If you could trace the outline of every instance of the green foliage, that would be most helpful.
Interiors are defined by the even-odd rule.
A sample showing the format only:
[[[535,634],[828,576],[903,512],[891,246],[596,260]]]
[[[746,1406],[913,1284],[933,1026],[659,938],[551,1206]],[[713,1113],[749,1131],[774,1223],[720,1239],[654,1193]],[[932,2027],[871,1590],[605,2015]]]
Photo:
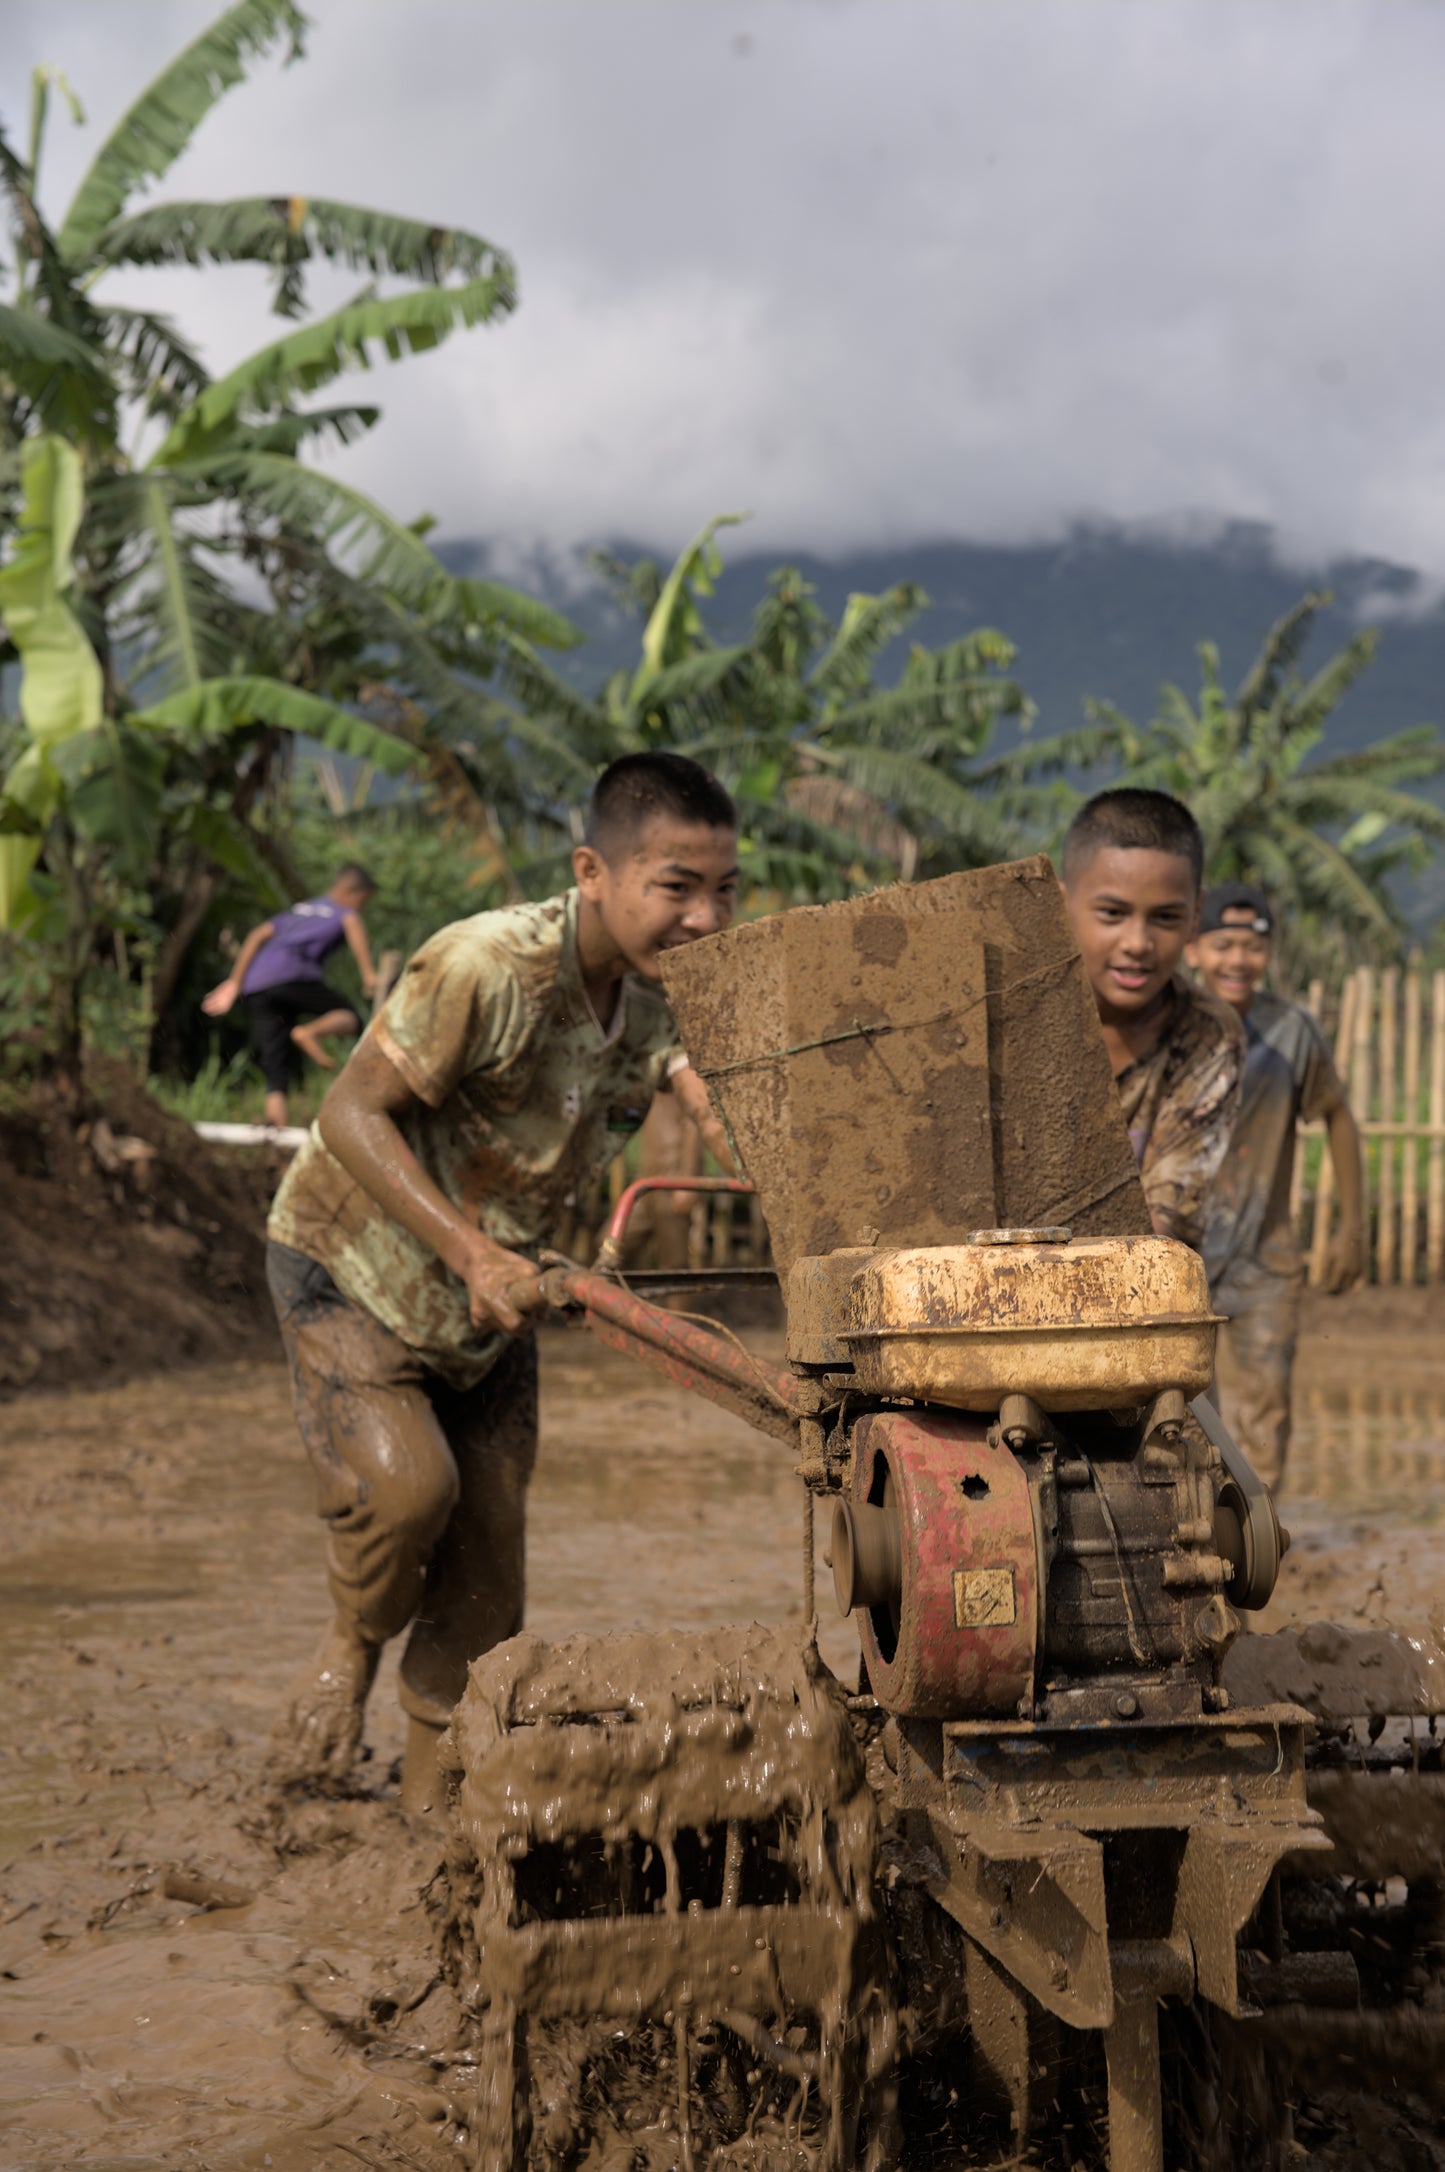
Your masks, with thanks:
[[[249,416],[267,417],[297,396],[320,389],[348,370],[371,367],[372,350],[379,345],[392,360],[436,348],[457,325],[474,326],[512,308],[514,297],[510,282],[495,275],[456,287],[414,289],[388,299],[368,296],[294,331],[250,356],[225,377],[204,388],[177,419],[153,458],[158,466],[174,466],[224,448],[233,438],[232,424]]]
[[[148,1091],[160,1106],[187,1123],[206,1122],[256,1123],[265,1089],[259,1065],[244,1046],[223,1055],[217,1035],[191,1077],[155,1076],[148,1081]],[[290,1121],[294,1126],[307,1127],[315,1118],[330,1079],[328,1074],[307,1067],[288,1095]]]
[[[492,244],[464,232],[325,199],[288,197],[238,199],[220,203],[185,201],[147,208],[111,223],[96,237],[93,253],[96,262],[148,265],[257,263],[273,267],[277,276],[274,310],[283,315],[296,316],[304,303],[304,266],[318,258],[334,266],[420,280],[436,287],[452,276],[467,280],[500,275],[511,285],[511,264]]]
[[[559,810],[580,795],[578,756],[594,768],[620,754],[655,745],[689,751],[724,777],[740,803],[743,861],[750,880],[774,900],[833,897],[884,880],[985,863],[1026,848],[1029,831],[1052,819],[1058,792],[990,759],[989,744],[1001,719],[1029,723],[1031,707],[1010,673],[1015,651],[1004,637],[985,629],[933,650],[913,643],[894,687],[879,688],[874,673],[890,645],[905,635],[929,599],[917,585],[901,582],[880,596],[854,595],[838,628],[819,609],[811,583],[787,566],[771,575],[745,642],[719,645],[710,634],[702,607],[720,570],[715,533],[740,515],[710,522],[664,576],[649,562],[597,561],[622,602],[646,612],[638,666],[615,674],[596,700],[587,700],[513,645],[503,663],[503,679],[534,721],[549,724],[571,756],[549,771]],[[560,836],[538,867],[555,875],[564,857]]]
[[[214,204],[133,201],[171,167],[216,101],[279,44],[298,57],[306,19],[290,0],[240,0],[177,56],[110,131],[55,234],[38,208],[37,178],[54,71],[37,72],[26,159],[0,133],[0,183],[9,198],[14,249],[8,292],[0,294],[0,538],[10,535],[0,654],[19,657],[28,737],[8,771],[0,815],[0,924],[64,925],[68,1015],[75,1020],[122,895],[143,897],[144,940],[153,954],[158,1045],[175,1044],[189,951],[222,898],[270,911],[298,887],[272,814],[300,734],[390,774],[437,781],[460,763],[429,718],[463,719],[479,760],[496,754],[516,802],[526,733],[510,742],[484,692],[510,645],[565,644],[576,637],[557,613],[500,585],[455,579],[425,542],[426,519],[404,524],[343,483],[302,464],[314,438],[352,439],[377,423],[374,406],[302,404],[347,371],[431,349],[457,329],[503,318],[515,304],[515,272],[507,255],[481,236],[332,200],[281,197]],[[286,329],[215,382],[169,319],[110,300],[109,275],[127,267],[234,262],[271,266]],[[318,260],[412,283],[397,293],[367,289],[338,311],[306,317],[305,269]],[[495,864],[500,853],[485,801],[470,786],[467,809]],[[126,402],[141,409],[140,449],[117,425]]]
[[[176,57],[120,118],[82,180],[58,234],[59,249],[69,264],[84,265],[91,260],[100,237],[140,186],[164,175],[186,147],[217,99],[244,80],[249,63],[265,55],[283,36],[289,41],[288,59],[300,56],[307,19],[291,0],[238,0]]]
[[[1200,643],[1201,691],[1193,704],[1178,686],[1164,686],[1155,718],[1141,729],[1109,703],[1089,702],[1090,726],[1037,751],[1042,760],[1117,764],[1111,783],[1166,789],[1187,801],[1205,831],[1210,881],[1256,881],[1272,895],[1299,961],[1319,960],[1332,943],[1363,946],[1370,955],[1398,956],[1405,931],[1389,878],[1401,870],[1417,870],[1445,838],[1445,811],[1408,789],[1445,771],[1445,745],[1432,725],[1396,732],[1353,754],[1314,758],[1329,716],[1375,655],[1377,635],[1362,629],[1307,680],[1296,669],[1314,618],[1329,596],[1310,593],[1272,628],[1235,694],[1223,688],[1215,645]]]
[[[173,731],[188,741],[200,741],[223,737],[240,727],[256,724],[309,737],[340,752],[361,759],[393,776],[405,775],[415,764],[416,750],[410,743],[327,701],[274,680],[251,676],[218,678],[192,685],[130,718],[132,728]]]
[[[215,1043],[192,1077],[183,1080],[157,1079],[151,1082],[151,1093],[161,1106],[186,1122],[253,1122],[265,1088],[258,1066],[244,1048],[224,1057]]]
[[[27,444],[22,463],[23,512],[11,560],[0,572],[0,611],[21,664],[20,711],[27,734],[0,790],[0,928],[9,930],[36,908],[37,900],[31,881],[48,825],[63,795],[58,760],[67,742],[98,729],[102,713],[102,683],[99,663],[68,602],[74,583],[73,548],[81,517],[80,460],[73,449],[56,438],[41,437]]]

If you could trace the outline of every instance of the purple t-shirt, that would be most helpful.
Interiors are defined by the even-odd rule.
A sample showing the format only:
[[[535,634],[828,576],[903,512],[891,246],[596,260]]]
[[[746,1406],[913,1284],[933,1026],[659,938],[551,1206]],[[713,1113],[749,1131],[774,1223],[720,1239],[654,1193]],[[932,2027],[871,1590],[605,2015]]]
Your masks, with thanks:
[[[344,907],[324,896],[306,900],[272,918],[273,933],[253,959],[243,980],[242,993],[248,996],[289,981],[323,981],[323,961],[344,941],[344,924],[353,908]]]

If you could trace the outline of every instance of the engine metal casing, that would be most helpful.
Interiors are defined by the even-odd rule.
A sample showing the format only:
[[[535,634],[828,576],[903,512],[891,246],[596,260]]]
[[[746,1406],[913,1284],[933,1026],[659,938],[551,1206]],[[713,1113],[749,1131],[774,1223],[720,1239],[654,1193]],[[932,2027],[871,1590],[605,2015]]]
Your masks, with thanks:
[[[934,1412],[887,1411],[864,1416],[854,1429],[853,1499],[882,1505],[886,1481],[899,1524],[903,1570],[901,1608],[858,1609],[858,1627],[870,1681],[881,1706],[903,1717],[943,1718],[965,1714],[1013,1716],[1032,1690],[1039,1637],[1040,1563],[1028,1478],[1017,1459],[1003,1445],[990,1445],[987,1426],[975,1417]]]

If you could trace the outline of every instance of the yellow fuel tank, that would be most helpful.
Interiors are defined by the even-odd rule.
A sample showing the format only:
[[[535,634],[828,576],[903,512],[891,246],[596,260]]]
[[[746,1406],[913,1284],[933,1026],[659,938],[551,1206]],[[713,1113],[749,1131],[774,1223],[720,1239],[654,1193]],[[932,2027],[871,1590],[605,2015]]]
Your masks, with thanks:
[[[1191,1397],[1208,1389],[1212,1378],[1216,1329],[1203,1262],[1193,1250],[1171,1239],[1142,1235],[1070,1241],[1063,1231],[983,1231],[958,1245],[879,1252],[849,1279],[847,1322],[839,1322],[838,1339],[850,1352],[858,1386],[868,1392],[977,1411],[995,1410],[1004,1396],[1020,1392],[1050,1411],[1116,1408],[1136,1404],[1169,1387]]]

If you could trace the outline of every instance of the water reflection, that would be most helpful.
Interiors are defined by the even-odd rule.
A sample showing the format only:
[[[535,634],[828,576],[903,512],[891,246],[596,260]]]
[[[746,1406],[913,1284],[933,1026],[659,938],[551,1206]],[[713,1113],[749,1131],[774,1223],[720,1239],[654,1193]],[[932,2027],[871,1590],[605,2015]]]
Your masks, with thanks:
[[[1364,1382],[1348,1386],[1302,1382],[1297,1372],[1294,1393],[1295,1424],[1286,1480],[1290,1499],[1314,1499],[1331,1506],[1430,1526],[1445,1520],[1445,1389],[1437,1385],[1389,1385]]]

